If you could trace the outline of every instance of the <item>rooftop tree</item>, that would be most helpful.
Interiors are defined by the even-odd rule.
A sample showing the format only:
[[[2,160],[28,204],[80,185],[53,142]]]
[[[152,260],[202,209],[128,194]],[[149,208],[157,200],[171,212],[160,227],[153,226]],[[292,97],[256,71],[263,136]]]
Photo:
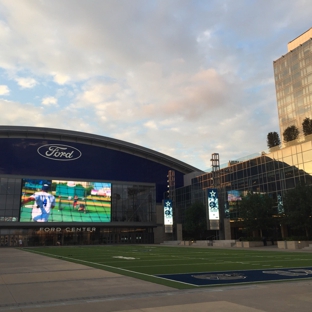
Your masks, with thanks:
[[[305,136],[312,134],[312,121],[309,117],[305,118],[302,124],[302,126],[303,132]]]
[[[281,144],[279,136],[277,132],[269,132],[267,136],[267,144],[268,148],[272,148],[276,146],[279,146]]]
[[[283,137],[285,142],[289,142],[298,139],[299,135],[299,131],[297,127],[294,125],[287,127],[283,133]]]

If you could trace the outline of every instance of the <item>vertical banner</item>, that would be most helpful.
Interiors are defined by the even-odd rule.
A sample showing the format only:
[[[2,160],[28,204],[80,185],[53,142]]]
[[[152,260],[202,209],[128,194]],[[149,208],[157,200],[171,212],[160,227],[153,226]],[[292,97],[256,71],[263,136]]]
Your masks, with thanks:
[[[173,211],[172,200],[168,199],[166,199],[163,201],[164,213],[164,217],[165,233],[173,233]]]
[[[167,199],[165,200],[164,201],[164,225],[173,225],[173,216],[172,201],[168,199]]]
[[[282,197],[279,193],[277,196],[277,210],[278,214],[282,214],[284,213],[284,209],[283,204]]]
[[[219,208],[218,197],[218,193],[217,189],[208,189],[208,204],[209,220],[219,220]]]

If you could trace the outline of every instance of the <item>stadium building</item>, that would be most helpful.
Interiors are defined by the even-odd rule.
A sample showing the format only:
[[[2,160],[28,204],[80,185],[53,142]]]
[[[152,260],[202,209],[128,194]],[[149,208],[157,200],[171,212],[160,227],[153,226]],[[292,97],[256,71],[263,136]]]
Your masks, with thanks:
[[[17,246],[19,240],[23,241],[24,246],[84,244],[143,243],[162,242],[171,231],[165,231],[163,208],[162,203],[168,190],[184,185],[184,175],[200,170],[176,159],[146,148],[129,143],[101,136],[72,131],[32,127],[0,126],[0,246]],[[50,204],[43,203],[47,213],[44,218],[40,216],[40,203],[36,200],[30,201],[31,197],[41,191],[44,184],[47,188],[47,192],[54,196],[53,209],[50,209]]]

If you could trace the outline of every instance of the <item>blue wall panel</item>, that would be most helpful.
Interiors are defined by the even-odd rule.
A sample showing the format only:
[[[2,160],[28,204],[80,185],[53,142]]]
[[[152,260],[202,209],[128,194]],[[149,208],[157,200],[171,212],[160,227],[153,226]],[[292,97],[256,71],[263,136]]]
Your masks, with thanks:
[[[105,181],[122,181],[135,182],[156,183],[156,192],[157,202],[161,201],[163,197],[163,193],[167,190],[167,173],[171,168],[150,160],[144,158],[119,151],[101,147],[71,142],[36,139],[1,138],[0,141],[0,174],[10,174],[28,176],[53,177],[71,179],[93,179]],[[81,156],[75,160],[67,161],[63,156],[62,161],[53,160],[44,157],[37,152],[39,147],[42,155],[45,151],[40,147],[47,144],[62,145],[66,145],[77,149],[81,152]],[[176,187],[183,187],[183,173],[176,171]],[[70,151],[69,147],[66,151]]]

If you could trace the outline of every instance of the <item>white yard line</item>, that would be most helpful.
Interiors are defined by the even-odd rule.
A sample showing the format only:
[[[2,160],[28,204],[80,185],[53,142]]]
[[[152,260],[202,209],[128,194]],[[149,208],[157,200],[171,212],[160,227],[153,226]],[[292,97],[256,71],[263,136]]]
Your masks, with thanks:
[[[61,259],[65,259],[74,260],[78,262],[86,263],[95,265],[100,266],[107,267],[113,269],[127,272],[139,275],[141,275],[158,279],[162,280],[166,280],[172,282],[177,283],[194,286],[198,286],[197,285],[183,282],[174,280],[168,279],[154,275],[147,274],[139,272],[129,270],[121,268],[111,266],[103,264],[100,264],[96,262],[92,262],[68,257],[52,255],[47,253],[41,252],[35,252],[35,253],[41,254],[52,257]]]

